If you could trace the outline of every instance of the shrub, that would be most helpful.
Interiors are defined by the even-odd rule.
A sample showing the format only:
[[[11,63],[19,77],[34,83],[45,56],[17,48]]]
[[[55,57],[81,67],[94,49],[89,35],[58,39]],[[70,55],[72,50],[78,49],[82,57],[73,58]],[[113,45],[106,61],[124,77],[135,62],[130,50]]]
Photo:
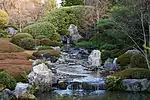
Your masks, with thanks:
[[[130,64],[131,68],[148,68],[147,65],[146,61],[144,56],[140,54],[135,54],[137,55],[133,55],[130,60]]]
[[[117,76],[119,76],[123,79],[138,79],[149,78],[150,76],[150,71],[148,69],[140,68],[130,68],[126,69],[118,73]]]
[[[103,50],[112,50],[116,48],[118,46],[111,44],[106,44],[108,43],[105,44],[101,47],[100,48],[101,50],[105,49]]]
[[[1,84],[5,86],[7,86],[5,87],[11,90],[14,90],[16,86],[16,80],[12,77],[11,77],[7,74],[3,72],[0,72],[0,84]]]
[[[23,33],[24,32],[30,33],[34,38],[35,36],[35,38],[42,35],[45,36],[50,39],[55,40],[60,40],[60,36],[61,35],[57,34],[55,26],[49,22],[38,22],[40,23],[35,23],[28,26],[23,29]]]
[[[51,41],[49,38],[44,38],[40,40],[40,45],[45,46],[49,46]]]
[[[46,36],[44,35],[39,35],[35,37],[35,38],[40,40],[44,38],[46,38]]]
[[[96,43],[92,42],[84,41],[82,41],[75,44],[77,47],[86,47],[84,48],[89,47],[98,47]]]
[[[8,24],[8,15],[5,11],[1,10],[0,11],[0,25],[3,25]]]
[[[132,54],[124,54],[120,56],[119,56],[117,60],[117,62],[121,67],[121,69],[124,69],[124,66],[128,66],[126,65],[130,64],[130,59],[132,56]]]
[[[106,79],[106,89],[109,90],[122,90],[126,87],[123,87],[122,80],[120,77],[116,76],[107,76]]]
[[[50,50],[53,49],[49,46],[42,46],[37,50]]]
[[[0,29],[0,38],[6,38],[8,34],[6,31]]]
[[[47,38],[43,38],[42,40],[41,38],[40,45],[45,46],[62,46],[63,44],[59,42],[55,41],[53,41]]]
[[[34,46],[35,48],[36,42],[34,39],[29,38],[25,38],[23,39],[22,39],[20,43],[20,47],[21,47],[27,50],[33,50]]]
[[[39,21],[42,21],[52,23],[57,29],[57,31],[58,33],[63,35],[67,35],[69,34],[68,29],[69,25],[72,24],[76,25],[78,28],[80,33],[87,33],[85,32],[89,29],[86,27],[93,26],[95,23],[96,25],[97,19],[96,21],[97,17],[97,16],[95,12],[94,7],[90,6],[73,6],[69,7],[63,7],[59,9],[55,10],[55,11],[48,14]]]
[[[20,45],[21,40],[25,38],[31,38],[32,39],[33,38],[32,35],[31,35],[27,33],[20,33],[16,34],[12,37],[11,42],[17,45]]]
[[[65,1],[65,2],[64,6],[68,6],[79,5],[84,5],[84,1],[82,0],[63,0],[61,1]]]

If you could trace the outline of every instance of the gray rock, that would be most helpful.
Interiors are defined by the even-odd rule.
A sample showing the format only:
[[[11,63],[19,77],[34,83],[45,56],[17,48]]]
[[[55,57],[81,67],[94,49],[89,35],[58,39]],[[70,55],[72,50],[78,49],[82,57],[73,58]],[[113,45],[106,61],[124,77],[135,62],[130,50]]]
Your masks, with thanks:
[[[50,91],[51,90],[52,80],[52,72],[49,68],[48,70],[48,67],[43,63],[38,65],[33,67],[33,71],[28,75],[28,79],[30,84],[34,84],[34,83],[40,87],[40,91],[44,92],[45,91]]]
[[[120,67],[119,66],[116,62],[117,58],[113,59],[115,60],[109,58],[105,61],[104,65],[104,69],[111,70],[116,70]]]
[[[150,86],[150,80],[144,79],[127,79],[123,80],[123,86],[126,88],[125,91],[138,92],[144,91],[148,91],[148,87]]]
[[[78,27],[73,24],[71,24],[68,29],[68,30],[70,33],[71,39],[73,43],[79,42],[77,41],[83,37],[79,34],[79,33],[77,28]]]
[[[88,58],[88,63],[89,61],[90,66],[97,66],[95,67],[101,66],[101,52],[98,50],[93,50],[91,54],[90,54]]]
[[[7,34],[15,34],[19,31],[14,28],[10,27],[9,27],[4,30],[7,32],[9,33]]]
[[[22,82],[18,83],[17,84],[15,88],[14,93],[17,98],[22,95],[26,93],[30,93],[29,92],[27,88],[29,87],[29,84],[25,83],[20,83]]]
[[[129,51],[125,52],[125,54],[140,54],[141,52],[139,50],[135,49],[131,50],[127,50]]]

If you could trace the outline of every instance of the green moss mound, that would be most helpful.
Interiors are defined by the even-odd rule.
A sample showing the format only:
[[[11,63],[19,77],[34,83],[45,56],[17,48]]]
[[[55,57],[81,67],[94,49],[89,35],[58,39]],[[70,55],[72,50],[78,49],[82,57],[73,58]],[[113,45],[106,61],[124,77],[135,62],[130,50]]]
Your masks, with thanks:
[[[24,28],[23,31],[24,32],[30,33],[33,37],[38,37],[39,39],[39,36],[42,36],[40,35],[45,36],[48,38],[52,40],[60,40],[60,36],[61,35],[57,34],[56,29],[56,27],[52,24],[49,22],[41,22],[33,24],[32,24]]]
[[[123,79],[141,79],[150,77],[150,71],[148,69],[140,68],[128,68],[130,69],[126,69],[117,74],[117,76],[119,76]]]
[[[130,64],[131,68],[148,68],[147,65],[145,57],[141,54],[135,54],[137,55],[133,55],[130,60]]]
[[[27,33],[18,33],[12,37],[11,42],[17,45],[20,45],[21,40],[25,38],[31,38],[32,39],[33,38],[32,35],[31,35]]]
[[[121,69],[125,69],[124,66],[126,66],[130,64],[130,58],[134,55],[132,54],[124,54],[120,56],[119,56],[117,60],[117,62],[121,67]]]
[[[34,39],[29,38],[25,38],[21,40],[20,45],[21,47],[27,50],[33,50],[34,46],[35,48],[36,42]]]

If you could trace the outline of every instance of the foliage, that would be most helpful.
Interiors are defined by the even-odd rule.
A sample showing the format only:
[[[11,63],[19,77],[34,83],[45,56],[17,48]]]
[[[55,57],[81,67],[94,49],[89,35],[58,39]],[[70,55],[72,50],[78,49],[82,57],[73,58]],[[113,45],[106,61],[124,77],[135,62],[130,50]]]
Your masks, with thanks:
[[[46,38],[46,36],[44,35],[39,35],[35,37],[35,38],[40,40],[44,38]]]
[[[63,6],[67,6],[80,5],[84,5],[84,0],[62,0],[63,2]]]
[[[24,28],[23,31],[24,32],[30,33],[33,37],[37,37],[42,35],[45,36],[50,39],[55,40],[60,40],[60,34],[59,36],[56,32],[56,29],[54,25],[49,22],[40,22],[38,23],[32,24]]]
[[[1,10],[0,11],[0,25],[3,25],[8,24],[8,15],[5,11]]]
[[[49,46],[39,46],[41,47],[37,50],[48,50],[53,49]]]
[[[0,38],[7,38],[8,33],[5,31],[0,29]]]
[[[75,46],[80,47],[86,47],[84,48],[89,47],[98,47],[96,43],[92,42],[84,41],[82,41],[75,44],[77,45]]]
[[[134,55],[130,54],[124,54],[120,56],[119,56],[117,60],[117,62],[121,67],[121,69],[124,69],[124,66],[128,66],[126,65],[130,64],[130,58]]]
[[[42,40],[41,38],[40,45],[45,46],[62,46],[63,44],[59,42],[55,41],[53,41],[47,38],[43,38]]]
[[[56,10],[55,11],[48,14],[39,21],[46,22],[47,22],[47,21],[52,24],[57,28],[57,32],[62,35],[67,35],[69,34],[68,30],[68,26],[69,28],[70,24],[73,24],[77,26],[80,33],[86,33],[88,27],[93,25],[96,24],[96,20],[97,16],[93,7],[89,6],[73,6],[69,7],[63,7]]]
[[[101,47],[99,48],[102,50],[112,50],[116,48],[118,46],[111,44],[106,44],[108,43],[105,44]]]
[[[35,48],[36,42],[34,39],[28,38],[23,38],[22,40],[21,38],[20,47],[21,47],[27,50],[33,50],[34,46]]]
[[[17,45],[20,45],[21,40],[25,38],[31,38],[32,39],[33,38],[32,35],[31,35],[27,33],[18,33],[16,34],[12,37],[11,42]]]
[[[39,86],[34,83],[32,86],[28,87],[28,89],[30,92],[30,94],[34,94],[35,93],[39,90]]]
[[[7,36],[9,34],[7,32],[1,29],[0,28],[0,33],[1,33]]]
[[[14,90],[16,86],[16,80],[12,77],[11,77],[7,74],[3,72],[0,72],[0,84],[1,84],[5,86],[7,86],[5,87],[11,90]]]
[[[133,55],[131,58],[130,63],[131,68],[148,68],[147,65],[145,58],[142,54],[135,54],[137,55]]]
[[[148,69],[140,68],[128,68],[130,69],[126,69],[118,73],[117,76],[119,76],[123,79],[141,79],[150,77],[150,71]]]
[[[45,46],[49,46],[51,41],[49,38],[44,38],[40,40],[40,45]]]
[[[123,90],[124,88],[122,83],[122,79],[120,77],[116,76],[107,76],[106,79],[106,86],[107,90]]]

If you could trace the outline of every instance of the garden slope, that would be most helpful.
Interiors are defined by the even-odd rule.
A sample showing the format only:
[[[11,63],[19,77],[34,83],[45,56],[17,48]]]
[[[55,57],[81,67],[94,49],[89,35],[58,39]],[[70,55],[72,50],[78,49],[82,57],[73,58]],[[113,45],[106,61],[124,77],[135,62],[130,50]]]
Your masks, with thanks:
[[[6,72],[10,75],[18,79],[19,78],[21,77],[24,72],[29,72],[32,68],[31,62],[26,59],[31,55],[24,53],[24,50],[21,48],[11,43],[10,43],[8,39],[0,39],[0,71],[2,71]]]

